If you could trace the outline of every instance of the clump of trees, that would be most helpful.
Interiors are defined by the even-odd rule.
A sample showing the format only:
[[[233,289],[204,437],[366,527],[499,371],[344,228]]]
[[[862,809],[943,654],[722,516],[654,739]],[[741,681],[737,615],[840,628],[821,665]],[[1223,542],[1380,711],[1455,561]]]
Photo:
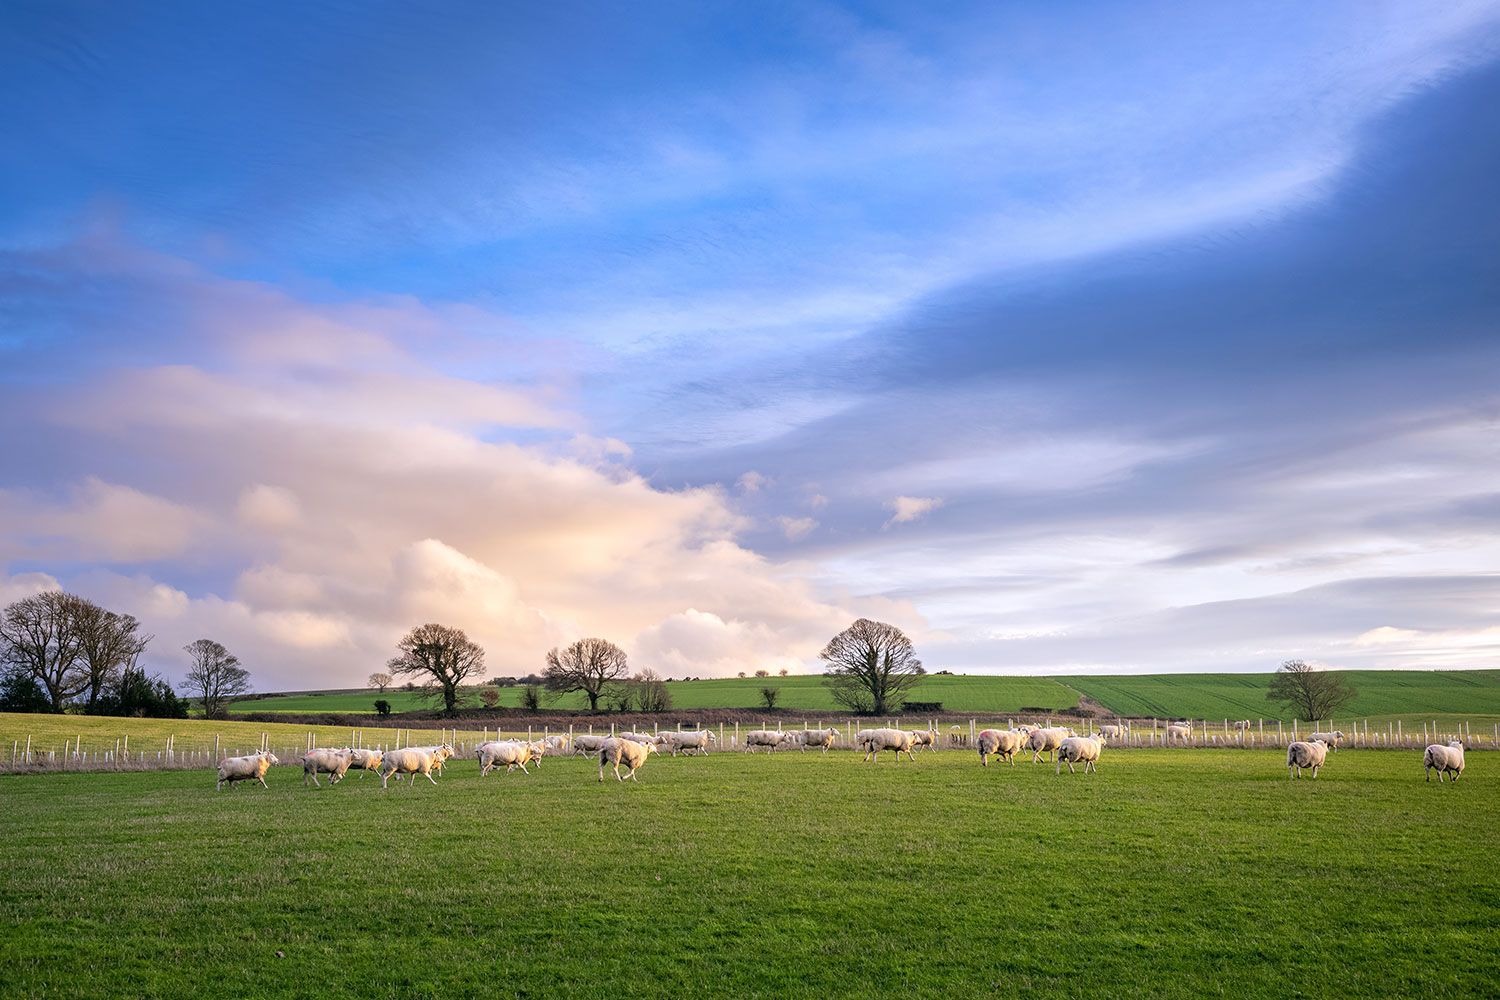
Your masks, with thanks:
[[[145,674],[138,662],[153,637],[140,631],[140,622],[132,615],[111,611],[81,596],[54,589],[24,598],[0,610],[0,709],[11,711],[62,712],[72,705],[92,714],[184,717],[187,706],[162,678]]]
[[[636,675],[632,682],[635,692],[636,701],[641,711],[648,713],[659,713],[669,711],[672,704],[671,693],[663,679],[654,670],[646,669]]]
[[[1321,670],[1302,660],[1289,660],[1282,663],[1273,676],[1266,698],[1290,707],[1298,717],[1311,722],[1328,718],[1354,698],[1356,691],[1342,673]]]
[[[885,715],[900,709],[908,692],[918,684],[925,672],[910,640],[899,628],[889,624],[861,618],[831,640],[818,655],[828,664],[824,683],[835,701],[856,714]]]
[[[186,678],[187,690],[201,702],[206,717],[210,719],[227,718],[229,706],[235,698],[241,697],[251,692],[250,674],[240,664],[240,660],[219,642],[207,638],[196,640],[183,648],[190,658],[190,668]]]
[[[581,690],[588,698],[590,711],[597,712],[601,698],[608,696],[608,702],[623,711],[634,701],[633,692],[621,683],[628,675],[628,660],[624,651],[613,643],[600,638],[584,638],[564,648],[554,648],[547,653],[543,677],[546,688],[555,695]]]
[[[387,668],[393,676],[420,676],[429,687],[432,696],[442,701],[444,714],[456,715],[460,694],[460,686],[468,677],[481,678],[485,673],[484,649],[470,639],[462,629],[434,623],[428,623],[412,628],[397,644],[398,654],[388,662]]]

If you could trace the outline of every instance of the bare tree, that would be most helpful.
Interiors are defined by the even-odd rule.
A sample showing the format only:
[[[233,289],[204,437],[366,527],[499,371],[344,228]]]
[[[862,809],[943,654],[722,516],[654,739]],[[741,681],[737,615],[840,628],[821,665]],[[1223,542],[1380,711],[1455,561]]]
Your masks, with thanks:
[[[92,602],[81,600],[76,611],[79,649],[79,664],[85,675],[86,711],[93,712],[105,687],[117,679],[122,671],[133,666],[153,637],[138,634],[140,623],[134,616],[109,611]]]
[[[1290,706],[1299,718],[1312,722],[1328,718],[1337,710],[1355,697],[1356,691],[1340,673],[1320,670],[1303,661],[1289,660],[1282,663],[1273,677],[1267,693],[1267,699]]]
[[[236,698],[249,693],[251,688],[249,671],[240,666],[240,661],[221,644],[211,639],[199,639],[184,647],[190,658],[191,665],[186,677],[186,686],[189,694],[201,699],[206,718],[219,719],[227,717],[230,703]]]
[[[590,710],[597,712],[600,698],[608,688],[628,675],[627,656],[621,648],[606,640],[586,637],[562,649],[555,648],[547,653],[544,681],[549,690],[558,694],[581,690],[588,697]]]
[[[898,627],[862,618],[831,640],[819,655],[828,665],[825,683],[836,702],[859,714],[884,715],[900,707],[907,692],[920,681],[922,669],[911,642]]]
[[[393,678],[391,674],[383,671],[370,674],[367,680],[367,686],[376,689],[378,693],[384,694],[393,682]]]
[[[637,674],[633,682],[636,689],[636,698],[640,711],[648,713],[658,713],[670,710],[672,701],[670,691],[660,676],[650,669],[646,669]]]
[[[462,629],[428,622],[414,628],[398,642],[399,654],[388,662],[388,670],[394,675],[423,676],[432,687],[433,693],[442,699],[445,714],[456,714],[460,685],[468,677],[482,677],[485,671],[484,650],[468,638]]]
[[[45,691],[53,712],[62,712],[68,700],[82,691],[88,685],[88,674],[80,665],[81,654],[79,627],[80,611],[87,602],[82,598],[59,591],[46,591],[15,602],[0,612],[0,657],[11,670],[31,678]]]

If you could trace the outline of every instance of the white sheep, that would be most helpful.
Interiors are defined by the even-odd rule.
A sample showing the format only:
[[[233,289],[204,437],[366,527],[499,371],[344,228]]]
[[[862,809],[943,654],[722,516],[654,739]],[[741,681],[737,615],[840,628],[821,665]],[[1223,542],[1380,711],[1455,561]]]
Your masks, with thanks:
[[[1165,742],[1170,743],[1179,740],[1185,743],[1191,742],[1193,729],[1191,722],[1171,722],[1166,725],[1165,736]]]
[[[1231,723],[1232,728],[1240,732],[1248,731],[1252,725],[1251,721],[1247,719],[1245,720],[1236,720]]]
[[[361,780],[367,771],[379,771],[383,756],[382,751],[366,749],[353,749],[351,755],[349,770],[361,770]]]
[[[987,729],[979,732],[977,737],[978,749],[983,767],[988,765],[988,757],[993,754],[1015,766],[1014,755],[1023,748],[1028,738],[1026,734],[1018,730],[1005,730]]]
[[[838,735],[838,730],[831,728],[825,729],[815,729],[796,732],[796,744],[804,751],[810,748],[820,748],[825,754],[833,747]]]
[[[1123,738],[1127,731],[1127,727],[1122,724],[1103,724],[1099,726],[1099,733],[1109,739],[1116,739]]]
[[[616,734],[616,738],[628,740],[644,744],[653,744],[658,742],[658,737],[653,734],[628,731],[621,731]]]
[[[621,738],[612,738],[606,740],[599,752],[599,782],[604,781],[605,764],[613,764],[614,773],[618,781],[623,781],[619,770],[622,763],[629,768],[627,776],[633,781],[637,780],[635,776],[636,771],[644,764],[649,754],[658,752],[655,743],[643,743]]]
[[[1327,744],[1330,750],[1337,750],[1340,746],[1341,742],[1346,738],[1342,731],[1332,731],[1324,732],[1320,731],[1309,733],[1307,739],[1310,741],[1319,740]]]
[[[744,734],[744,746],[747,751],[753,751],[756,746],[765,746],[768,752],[772,752],[786,741],[786,733],[778,730],[755,730]]]
[[[579,734],[574,736],[572,742],[574,755],[595,755],[611,737],[601,735]]]
[[[710,745],[716,743],[716,735],[710,729],[684,732],[671,731],[662,733],[658,745],[670,751],[671,755],[675,757],[679,751],[696,755],[699,753],[708,754]]]
[[[935,749],[937,741],[937,732],[934,730],[914,730],[909,732],[913,739],[913,748]]]
[[[1439,774],[1440,783],[1445,780],[1445,774],[1452,773],[1454,782],[1458,780],[1464,769],[1464,745],[1458,741],[1451,741],[1446,746],[1435,744],[1427,746],[1424,753],[1424,768],[1425,780],[1429,781],[1432,770],[1436,769]]]
[[[1057,751],[1057,772],[1059,776],[1063,764],[1067,762],[1070,772],[1075,774],[1073,764],[1077,762],[1085,763],[1085,773],[1094,772],[1107,738],[1102,735],[1091,737],[1069,737],[1062,740]]]
[[[495,766],[504,765],[508,774],[519,766],[523,773],[530,774],[525,765],[536,758],[536,744],[519,740],[487,741],[476,748],[476,757],[481,767],[481,777],[486,776]]]
[[[310,776],[315,787],[320,787],[317,776],[320,772],[330,774],[330,785],[335,784],[344,777],[352,762],[354,752],[349,749],[315,749],[305,753],[302,759],[304,770],[304,786]]]
[[[1028,735],[1028,748],[1033,751],[1033,764],[1038,763],[1043,752],[1048,753],[1049,762],[1054,759],[1054,753],[1065,739],[1073,735],[1072,730],[1060,727],[1034,728]]]
[[[862,748],[867,750],[865,762],[878,761],[878,753],[882,750],[894,750],[899,763],[901,753],[905,752],[910,759],[914,761],[912,733],[892,728],[876,728],[878,729],[863,730],[855,735],[855,744],[857,749]]]
[[[1289,744],[1287,754],[1287,762],[1290,778],[1295,777],[1300,778],[1301,770],[1311,768],[1313,779],[1316,779],[1319,768],[1325,764],[1329,745],[1320,739],[1310,741],[1296,741]]]
[[[279,759],[268,751],[259,751],[253,755],[227,758],[219,762],[217,776],[216,791],[221,789],[226,782],[233,788],[235,783],[246,780],[256,780],[268,789],[263,777],[271,764],[279,764]]]
[[[414,777],[418,774],[425,775],[432,784],[437,784],[431,773],[446,757],[440,751],[449,748],[445,746],[437,749],[417,748],[406,748],[384,752],[380,772],[383,788],[387,788],[389,778],[394,774],[412,775],[411,786],[415,785]]]
[[[566,734],[554,734],[546,736],[541,742],[544,746],[546,755],[559,756],[568,754],[572,749],[570,737]]]

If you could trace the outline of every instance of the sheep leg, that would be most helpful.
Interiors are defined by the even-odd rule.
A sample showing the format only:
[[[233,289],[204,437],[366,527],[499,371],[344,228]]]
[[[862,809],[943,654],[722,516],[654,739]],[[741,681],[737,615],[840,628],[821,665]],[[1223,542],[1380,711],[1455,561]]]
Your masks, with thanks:
[[[599,774],[598,779],[601,784],[603,780],[604,768],[604,763],[601,761],[599,768]]]
[[[257,776],[257,779],[263,788],[267,788],[268,790],[268,786],[265,782],[263,773]]]
[[[614,766],[613,770],[616,777],[618,781],[623,782],[620,772],[620,765],[617,761]]]
[[[529,771],[527,769],[524,763],[519,764],[519,765],[523,773],[529,775]]]
[[[627,775],[632,782],[637,781],[635,771],[637,770],[632,766]]]
[[[431,783],[435,786],[438,785],[429,770],[426,775]],[[414,779],[413,782],[414,785]]]

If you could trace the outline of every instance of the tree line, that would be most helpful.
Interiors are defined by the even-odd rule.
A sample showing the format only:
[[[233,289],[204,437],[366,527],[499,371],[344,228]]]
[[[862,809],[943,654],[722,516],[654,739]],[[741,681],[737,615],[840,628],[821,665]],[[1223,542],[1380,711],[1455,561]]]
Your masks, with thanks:
[[[16,601],[0,612],[0,711],[62,712],[72,707],[90,714],[186,717],[190,699],[198,701],[208,718],[224,718],[233,700],[251,692],[250,676],[237,657],[214,639],[199,639],[184,647],[189,666],[182,697],[160,675],[148,675],[139,662],[152,639],[134,616],[111,611],[87,599],[60,591],[44,592]],[[898,712],[926,672],[909,637],[894,625],[862,618],[832,638],[818,654],[825,665],[824,683],[836,703],[856,714],[879,716]],[[523,687],[522,706],[539,710],[544,696],[554,699],[570,693],[583,693],[590,710],[665,712],[672,708],[670,689],[661,676],[648,668],[632,674],[626,651],[606,639],[591,636],[548,651],[543,672]],[[411,629],[398,641],[396,654],[368,682],[382,693],[399,677],[415,678],[447,715],[457,714],[464,684],[485,676],[485,650],[460,628],[429,622]],[[1310,720],[1325,719],[1355,697],[1352,687],[1338,674],[1319,670],[1302,661],[1286,661],[1275,674],[1267,696]],[[763,706],[774,709],[779,691],[769,686],[761,689]],[[488,708],[498,704],[498,693],[488,688],[481,697]]]
[[[112,611],[80,596],[54,589],[23,598],[0,610],[0,711],[61,713],[71,708],[98,715],[187,718],[190,700],[197,699],[210,719],[224,717],[232,700],[251,691],[249,674],[220,643],[200,638],[184,648],[189,664],[185,692],[181,697],[161,675],[148,673],[139,661],[155,637],[144,632],[134,615]]]

